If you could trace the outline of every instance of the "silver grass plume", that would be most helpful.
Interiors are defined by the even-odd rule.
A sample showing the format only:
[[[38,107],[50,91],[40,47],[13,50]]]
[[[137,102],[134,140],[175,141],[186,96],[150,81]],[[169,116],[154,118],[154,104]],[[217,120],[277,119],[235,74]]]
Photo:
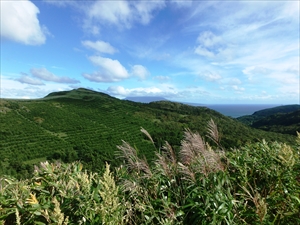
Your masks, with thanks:
[[[214,172],[225,169],[225,165],[222,162],[222,158],[224,155],[222,151],[217,152],[212,149],[209,144],[204,142],[203,138],[197,133],[193,133],[187,128],[184,133],[184,138],[181,143],[181,147],[180,152],[181,163],[186,167],[181,166],[182,172],[190,177],[188,178],[192,180],[194,179],[194,173],[201,173],[205,175],[210,174],[208,173]]]
[[[218,147],[222,146],[220,144],[220,135],[218,131],[216,123],[215,123],[212,118],[208,123],[207,127],[208,131],[208,134],[206,136],[214,142]]]
[[[117,155],[118,158],[122,158],[126,161],[126,165],[129,170],[131,170],[141,172],[141,171],[144,172],[146,177],[151,177],[152,175],[152,173],[146,159],[147,158],[141,159],[138,157],[136,149],[131,146],[130,144],[123,140],[122,141],[122,145],[117,146],[118,149],[121,150]]]

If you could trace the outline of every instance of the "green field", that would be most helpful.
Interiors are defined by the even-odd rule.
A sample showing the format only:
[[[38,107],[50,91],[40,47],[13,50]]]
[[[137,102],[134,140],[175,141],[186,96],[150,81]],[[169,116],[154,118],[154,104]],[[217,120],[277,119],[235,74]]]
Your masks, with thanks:
[[[1,159],[0,174],[7,174],[19,177],[29,176],[32,170],[32,165],[45,160],[61,160],[68,163],[77,160],[82,161],[86,168],[93,171],[101,171],[105,162],[109,162],[113,166],[119,165],[121,161],[115,158],[116,146],[121,144],[124,139],[139,150],[139,155],[144,155],[149,159],[153,158],[155,154],[154,148],[145,135],[140,132],[141,127],[145,128],[151,135],[158,150],[166,140],[173,146],[176,152],[178,152],[184,129],[188,128],[204,136],[207,122],[212,119],[216,122],[222,135],[221,143],[223,147],[229,149],[262,139],[269,141],[275,140],[291,144],[294,140],[294,136],[262,131],[251,128],[237,121],[205,107],[196,107],[165,101],[146,104],[138,103],[116,99],[105,94],[80,88],[75,90],[62,92],[52,93],[42,99],[30,100],[23,100],[1,99],[0,108],[0,155]]]

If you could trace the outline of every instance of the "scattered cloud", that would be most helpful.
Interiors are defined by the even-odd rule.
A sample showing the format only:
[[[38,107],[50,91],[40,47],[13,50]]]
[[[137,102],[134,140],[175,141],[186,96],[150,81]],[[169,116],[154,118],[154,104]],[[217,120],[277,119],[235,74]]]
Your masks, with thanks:
[[[37,16],[39,13],[39,9],[30,1],[26,0],[22,1],[17,1],[10,0],[6,1],[1,1],[1,37],[17,42],[28,45],[40,45],[45,43],[46,39],[46,34],[49,33],[46,27],[40,25]]]
[[[201,78],[205,79],[207,81],[215,82],[221,80],[222,78],[222,76],[215,72],[208,71],[204,71],[198,74],[200,75],[197,75]]]
[[[154,79],[159,81],[160,82],[166,82],[171,80],[172,79],[168,76],[155,76]]]
[[[196,46],[195,53],[201,56],[203,56],[208,58],[212,58],[216,55],[211,51],[210,51],[202,46],[199,45],[197,48]]]
[[[129,78],[129,74],[125,67],[117,60],[109,59],[111,58],[106,58],[99,56],[90,56],[89,59],[94,65],[98,66],[100,70],[95,72],[91,74],[85,73],[82,74],[84,78],[85,78],[93,82],[115,82],[123,80]]]
[[[195,51],[194,52],[199,55],[209,58],[212,58],[216,56],[221,50],[222,44],[222,38],[219,36],[217,36],[210,31],[205,31],[200,33],[196,41],[198,45],[195,49]]]
[[[118,51],[112,46],[108,43],[103,41],[98,40],[100,41],[93,42],[88,40],[81,42],[84,47],[95,50],[100,53],[114,54],[114,53]]]
[[[13,79],[9,76],[6,76],[2,74],[0,74],[1,80],[0,97],[3,98],[9,98],[28,99],[32,99],[45,97],[47,95],[52,92],[69,90],[73,89],[69,87],[68,84],[47,82],[43,85],[42,86],[25,83],[23,81],[23,83],[15,79]]]
[[[48,69],[42,68],[32,68],[30,71],[33,76],[42,80],[46,81],[50,81],[60,83],[67,83],[72,84],[79,83],[81,82],[75,79],[72,79],[68,77],[60,77],[55,75],[47,70]]]
[[[204,47],[207,48],[211,48],[221,43],[222,40],[221,37],[217,36],[210,31],[205,31],[200,33],[197,39],[197,43],[198,43]]]
[[[163,0],[159,1],[144,1],[132,2],[131,5],[133,13],[133,19],[137,21],[140,21],[140,23],[145,25],[149,23],[153,16],[152,14],[155,10],[159,10],[165,7],[165,1]]]
[[[190,86],[183,89],[179,89],[169,84],[159,84],[161,85],[144,87],[134,88],[126,88],[122,86],[109,86],[105,92],[110,95],[120,98],[128,97],[128,96],[132,97],[155,96],[163,97],[170,100],[180,101],[187,102],[192,102],[196,100],[194,99],[200,99],[207,98],[211,97],[211,94],[204,89],[204,88],[196,86],[192,87]],[[186,96],[190,96],[187,99]]]
[[[139,80],[145,80],[150,74],[150,73],[144,66],[140,65],[134,65],[131,70],[131,75],[139,78]]]
[[[156,87],[147,87],[131,88],[125,88],[121,86],[111,86],[107,89],[107,93],[114,96],[122,97],[133,96],[131,97],[142,96],[156,96],[164,93],[163,92],[161,89],[160,89]]]
[[[191,1],[164,0],[160,1],[78,1],[74,0],[66,1],[45,0],[49,5],[36,1],[20,1],[6,0],[1,2],[1,38],[29,45],[42,45],[50,33],[42,23],[52,27],[51,16],[43,14],[52,12],[55,6],[59,7],[57,16],[64,19],[63,23],[56,23],[53,32],[65,29],[65,25],[70,25],[70,35],[59,34],[48,43],[38,48],[21,47],[17,44],[3,46],[3,71],[10,76],[10,84],[22,88],[33,87],[56,91],[56,88],[50,89],[47,85],[55,85],[66,88],[76,87],[79,82],[83,86],[104,90],[112,94],[137,96],[144,95],[158,95],[163,97],[198,102],[254,101],[259,102],[277,101],[282,103],[299,101],[299,31],[295,28],[299,27],[299,1],[216,1],[202,1],[201,4]],[[62,71],[75,76],[81,76],[82,83],[69,77],[60,77]],[[63,58],[63,54],[52,54],[59,52],[65,53],[73,48],[76,53]],[[5,89],[7,94],[14,93],[14,87]],[[26,71],[26,66],[31,73],[19,75],[19,71]],[[89,49],[88,57],[84,60],[86,49]],[[51,65],[64,65],[65,69],[59,68]],[[78,28],[89,32],[82,35]],[[74,67],[69,66],[70,61],[74,62]],[[17,96],[25,96],[25,92],[19,95],[20,91]],[[113,85],[109,82],[119,82]],[[38,17],[40,10],[42,17]],[[106,53],[111,57],[104,57]],[[194,86],[198,84],[203,87]]]
[[[244,91],[245,89],[245,88],[237,86],[238,85],[233,85],[231,86],[233,90],[240,92]]]
[[[124,87],[120,86],[110,86],[110,88],[109,86],[107,90],[106,90],[108,94],[116,96],[121,96],[125,97],[129,95],[130,91],[129,89],[125,89]]]
[[[31,77],[26,74],[21,74],[23,75],[19,78],[15,79],[15,80],[25,84],[38,85],[46,85],[43,82],[37,79],[35,79]]]
[[[90,7],[86,13],[87,13],[88,18],[92,21],[105,23],[118,25],[121,24],[127,27],[131,26],[130,25],[130,16],[131,16],[129,3],[125,1],[116,1],[112,2],[106,1],[95,1]]]
[[[132,2],[128,1],[96,1],[85,10],[87,16],[86,20],[86,24],[88,24],[88,27],[94,29],[95,24],[110,25],[114,25],[120,28],[127,28],[127,29],[131,28],[133,23],[139,23],[145,25],[149,23],[152,18],[155,11],[161,9],[165,7],[165,2],[163,1],[136,1]]]

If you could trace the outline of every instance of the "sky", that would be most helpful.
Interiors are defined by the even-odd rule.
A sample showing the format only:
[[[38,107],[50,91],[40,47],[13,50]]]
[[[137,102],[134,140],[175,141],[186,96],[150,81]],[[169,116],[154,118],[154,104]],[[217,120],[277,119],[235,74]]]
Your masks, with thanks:
[[[1,0],[1,65],[0,69],[1,87],[0,98],[32,99],[41,98],[52,92],[70,90],[81,87],[105,93],[118,98],[142,96],[158,96],[174,101],[205,104],[300,104],[299,95],[300,84],[299,73],[299,1],[237,1],[192,1],[160,0],[128,1],[72,1],[44,0],[35,1],[23,0]]]

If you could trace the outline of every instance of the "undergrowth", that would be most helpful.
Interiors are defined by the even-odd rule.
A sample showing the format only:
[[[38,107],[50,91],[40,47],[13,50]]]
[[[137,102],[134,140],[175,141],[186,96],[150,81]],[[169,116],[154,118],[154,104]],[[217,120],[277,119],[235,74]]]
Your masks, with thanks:
[[[45,162],[36,167],[32,178],[25,180],[18,180],[11,177],[2,177],[0,181],[0,225],[18,224],[57,224],[61,225],[74,224],[224,224],[300,224],[300,137],[299,133],[294,146],[276,142],[268,143],[263,140],[257,143],[251,143],[238,149],[224,149],[215,123],[211,120],[207,125],[207,137],[213,145],[211,145],[200,135],[186,128],[179,153],[176,153],[167,141],[162,148],[157,148],[149,133],[145,129],[140,130],[151,140],[156,156],[155,162],[147,162],[146,158],[140,155],[138,150],[125,141],[118,148],[116,156],[123,161],[123,166],[117,168],[112,171],[107,163],[103,175],[83,170],[80,161],[69,164]]]

